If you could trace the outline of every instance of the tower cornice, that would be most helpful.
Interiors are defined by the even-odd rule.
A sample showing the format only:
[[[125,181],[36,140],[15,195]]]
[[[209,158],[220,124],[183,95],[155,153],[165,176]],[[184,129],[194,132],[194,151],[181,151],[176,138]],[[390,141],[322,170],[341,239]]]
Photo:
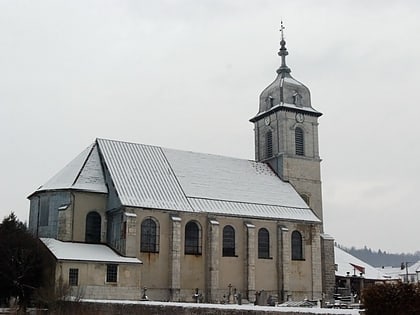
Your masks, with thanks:
[[[303,108],[297,107],[293,104],[282,103],[277,105],[266,111],[258,114],[249,120],[251,122],[255,123],[255,122],[264,118],[276,112],[281,111],[300,113],[310,116],[319,117],[323,115],[322,113],[317,111],[306,108]]]

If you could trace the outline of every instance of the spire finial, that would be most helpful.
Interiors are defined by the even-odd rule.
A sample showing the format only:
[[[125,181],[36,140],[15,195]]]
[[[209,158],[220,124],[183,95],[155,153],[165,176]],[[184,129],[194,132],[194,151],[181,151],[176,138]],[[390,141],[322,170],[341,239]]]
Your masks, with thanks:
[[[280,33],[281,32],[280,50],[279,50],[278,54],[281,58],[281,65],[279,69],[278,68],[277,73],[281,74],[279,73],[283,72],[289,73],[291,72],[290,68],[286,65],[286,60],[285,60],[288,53],[286,46],[286,42],[284,38],[284,30],[285,28],[283,24],[283,22],[281,19]]]
[[[285,28],[283,24],[283,22],[281,19],[280,33],[281,31],[281,40],[284,40],[284,31],[283,31]]]

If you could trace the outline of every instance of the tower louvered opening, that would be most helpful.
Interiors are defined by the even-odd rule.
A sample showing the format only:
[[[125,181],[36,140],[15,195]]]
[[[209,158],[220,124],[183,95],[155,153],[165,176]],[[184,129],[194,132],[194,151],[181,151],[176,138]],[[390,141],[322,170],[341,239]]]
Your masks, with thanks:
[[[273,140],[272,133],[271,131],[267,131],[266,136],[266,158],[269,158],[273,156]]]
[[[298,127],[295,130],[295,151],[296,155],[303,156],[304,156],[304,134],[302,129]]]

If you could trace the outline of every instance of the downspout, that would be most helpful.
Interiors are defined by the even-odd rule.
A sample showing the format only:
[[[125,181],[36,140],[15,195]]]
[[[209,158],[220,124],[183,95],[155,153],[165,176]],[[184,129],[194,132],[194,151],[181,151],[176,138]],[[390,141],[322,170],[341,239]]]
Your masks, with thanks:
[[[310,227],[311,227],[311,231],[310,235],[311,239],[311,264],[313,267],[315,259],[314,254],[314,246],[313,241],[314,243],[314,235],[313,235],[315,231],[313,230],[315,229],[314,224],[311,224]],[[314,278],[315,274],[313,269],[312,267],[311,276],[311,300],[314,300]],[[322,278],[322,270],[321,272],[321,280]]]

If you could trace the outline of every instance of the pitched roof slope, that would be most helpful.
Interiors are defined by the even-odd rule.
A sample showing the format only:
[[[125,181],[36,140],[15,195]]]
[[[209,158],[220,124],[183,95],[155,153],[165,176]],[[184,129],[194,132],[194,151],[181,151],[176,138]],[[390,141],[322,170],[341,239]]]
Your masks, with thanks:
[[[92,144],[78,155],[78,156],[67,165],[58,173],[45,183],[45,184],[38,188],[36,192],[52,190],[60,190],[67,189],[78,190],[102,193],[107,193],[108,191],[106,186],[97,146]]]
[[[163,153],[162,148],[154,146],[131,143],[101,139],[97,139],[97,143],[118,195],[122,204],[127,206],[179,210],[180,211],[193,211],[187,200],[185,195],[178,183],[177,179]]]

